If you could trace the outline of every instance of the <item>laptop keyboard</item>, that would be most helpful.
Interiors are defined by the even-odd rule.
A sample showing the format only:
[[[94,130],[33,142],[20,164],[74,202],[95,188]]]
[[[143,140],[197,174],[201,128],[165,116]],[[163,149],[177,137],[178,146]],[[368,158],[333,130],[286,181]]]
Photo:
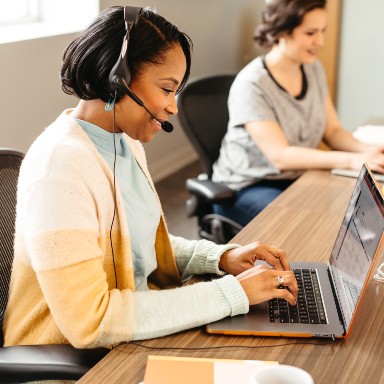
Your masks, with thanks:
[[[291,305],[284,299],[278,299],[276,298],[269,301],[269,316],[270,322],[293,323],[320,324],[327,324],[327,321],[322,298],[319,284],[317,274],[315,269],[293,269],[298,285],[298,296],[296,305]],[[285,287],[281,287],[281,289],[285,289]]]

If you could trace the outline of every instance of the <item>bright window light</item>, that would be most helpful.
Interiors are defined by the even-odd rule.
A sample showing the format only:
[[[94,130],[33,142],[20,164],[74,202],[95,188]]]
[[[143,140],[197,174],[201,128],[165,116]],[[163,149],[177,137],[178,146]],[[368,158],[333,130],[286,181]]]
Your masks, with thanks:
[[[5,4],[1,7],[0,18],[0,26],[17,24],[29,22],[33,22],[38,20],[39,12],[39,0],[16,0],[6,1],[2,0]]]
[[[82,30],[97,16],[100,11],[100,0],[4,0],[0,0],[0,43],[9,43],[19,41],[78,32]]]

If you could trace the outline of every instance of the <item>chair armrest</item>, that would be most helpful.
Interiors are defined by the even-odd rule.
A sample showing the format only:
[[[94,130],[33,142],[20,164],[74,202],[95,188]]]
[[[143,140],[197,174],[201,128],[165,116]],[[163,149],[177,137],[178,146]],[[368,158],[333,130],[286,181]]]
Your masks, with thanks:
[[[46,380],[77,380],[82,376],[108,353],[111,351],[107,348],[85,349],[77,349],[70,345],[33,345],[31,346],[13,346],[0,348],[0,383],[19,383],[27,381]]]
[[[189,178],[186,182],[186,187],[189,193],[203,199],[207,200],[211,203],[216,203],[229,202],[234,200],[237,193],[226,185],[214,182],[211,180],[202,180],[195,178]]]

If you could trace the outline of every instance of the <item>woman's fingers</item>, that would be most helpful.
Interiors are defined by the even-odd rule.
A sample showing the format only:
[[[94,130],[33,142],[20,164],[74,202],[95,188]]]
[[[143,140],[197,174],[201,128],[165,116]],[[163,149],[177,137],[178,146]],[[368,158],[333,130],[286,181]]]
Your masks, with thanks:
[[[273,298],[280,298],[284,299],[290,303],[288,304],[295,305],[296,305],[297,301],[297,294],[296,296],[292,294],[292,292],[288,289],[277,289],[278,292],[275,294]]]
[[[298,288],[297,281],[295,277],[293,272],[288,271],[284,272],[278,271],[274,271],[273,276],[276,280],[275,284],[276,288],[279,292],[274,292],[279,296],[274,296],[278,298],[283,298],[287,300],[292,305],[296,304],[296,301],[298,293]],[[288,288],[283,290],[282,287]]]
[[[298,291],[297,282],[293,272],[291,271],[279,271],[262,266],[258,266],[244,272],[237,276],[238,279],[248,297],[251,306],[274,298],[285,298],[290,304],[295,305]],[[282,287],[286,287],[286,289],[282,289]]]
[[[281,271],[286,270],[290,270],[290,268],[286,254],[286,252],[274,246],[268,246],[264,244],[262,248],[261,247],[259,251],[261,257],[258,259],[261,259],[265,261],[275,269]]]

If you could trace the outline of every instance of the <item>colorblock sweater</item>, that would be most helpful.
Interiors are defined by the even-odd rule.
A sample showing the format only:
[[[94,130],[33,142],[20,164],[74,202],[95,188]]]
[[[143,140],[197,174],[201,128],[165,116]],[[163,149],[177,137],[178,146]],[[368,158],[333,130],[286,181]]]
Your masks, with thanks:
[[[236,278],[228,274],[213,281],[181,287],[182,281],[193,274],[212,273],[223,275],[218,266],[221,255],[236,244],[219,245],[203,240],[187,240],[169,235],[163,213],[160,219],[155,242],[157,268],[148,278],[149,291],[135,292],[129,226],[136,225],[127,221],[118,185],[116,185],[116,215],[111,229],[114,208],[113,173],[92,142],[66,110],[37,138],[26,155],[21,167],[18,188],[15,240],[15,253],[8,304],[4,322],[5,345],[69,343],[79,348],[90,348],[113,345],[121,342],[162,336],[217,320],[223,317],[246,313],[249,309],[247,297]],[[148,171],[143,146],[125,135],[128,144],[153,189],[154,185]],[[113,243],[112,251],[110,235]]]

